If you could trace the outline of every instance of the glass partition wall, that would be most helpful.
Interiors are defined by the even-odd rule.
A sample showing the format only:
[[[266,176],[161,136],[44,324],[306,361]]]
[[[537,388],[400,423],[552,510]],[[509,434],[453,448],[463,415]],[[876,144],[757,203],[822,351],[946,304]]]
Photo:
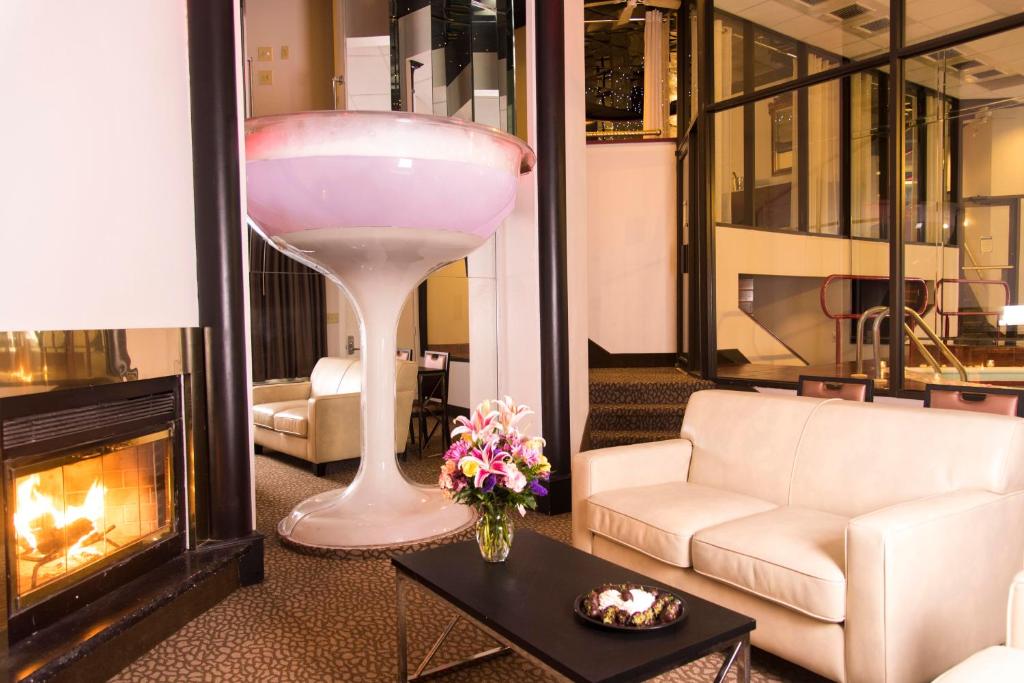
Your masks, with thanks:
[[[996,0],[960,4],[908,1],[858,3],[719,0],[692,2],[681,40],[686,61],[679,66],[679,82],[687,84],[689,122],[682,123],[679,141],[686,158],[690,264],[689,367],[720,381],[792,386],[800,375],[875,377],[879,390],[896,395],[942,381],[1024,386],[1024,343],[1018,352],[1017,324],[1022,324],[1019,224],[1024,188],[1024,7]]]

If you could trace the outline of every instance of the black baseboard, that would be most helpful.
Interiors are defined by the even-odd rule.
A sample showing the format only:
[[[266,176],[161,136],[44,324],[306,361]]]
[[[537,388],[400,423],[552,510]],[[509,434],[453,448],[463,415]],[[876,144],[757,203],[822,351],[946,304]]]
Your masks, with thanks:
[[[571,474],[554,474],[548,484],[548,495],[538,499],[538,512],[549,515],[556,515],[571,512],[572,506]]]
[[[673,367],[678,365],[680,359],[678,355],[674,353],[611,353],[592,340],[588,340],[588,359],[590,368],[625,368],[648,367]]]
[[[241,551],[238,560],[240,586],[247,586],[254,585],[263,581],[264,577],[264,563],[265,541],[264,536],[254,530],[251,534],[242,538],[223,541],[206,541],[196,549],[195,554],[230,552],[236,550]]]

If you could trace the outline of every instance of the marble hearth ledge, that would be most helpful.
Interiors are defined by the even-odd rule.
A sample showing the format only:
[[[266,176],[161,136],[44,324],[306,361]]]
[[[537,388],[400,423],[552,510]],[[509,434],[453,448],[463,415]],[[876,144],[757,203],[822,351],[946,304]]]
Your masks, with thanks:
[[[257,533],[248,538],[227,544],[218,544],[185,553],[73,613],[64,619],[14,644],[0,655],[0,669],[4,672],[3,683],[39,683],[56,680],[105,681],[198,615],[215,605],[236,589],[262,581],[263,537]]]

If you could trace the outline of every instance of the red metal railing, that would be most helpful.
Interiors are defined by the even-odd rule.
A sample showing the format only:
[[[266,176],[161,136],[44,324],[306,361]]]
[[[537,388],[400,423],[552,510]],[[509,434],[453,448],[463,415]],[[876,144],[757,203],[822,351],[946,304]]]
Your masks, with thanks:
[[[845,312],[835,313],[828,308],[827,299],[827,292],[832,283],[838,281],[887,281],[891,279],[886,276],[877,276],[834,274],[827,277],[823,282],[820,288],[820,303],[825,316],[835,321],[835,329],[836,351],[835,361],[837,365],[842,363],[842,320],[858,320],[861,316],[860,312]],[[929,298],[927,285],[925,280],[920,278],[904,278],[905,284],[914,284],[920,286],[921,300],[918,306],[913,308],[923,317],[929,306]]]
[[[950,340],[950,318],[954,317],[977,316],[996,316],[996,337],[1000,334],[998,328],[998,317],[1002,314],[1002,310],[994,311],[945,311],[942,306],[943,300],[941,293],[943,286],[947,283],[961,285],[1001,286],[1004,290],[1005,296],[1004,306],[1010,305],[1011,295],[1008,283],[1002,280],[945,278],[939,280],[936,285],[936,310],[943,320],[943,340]],[[959,302],[956,308],[959,309]]]

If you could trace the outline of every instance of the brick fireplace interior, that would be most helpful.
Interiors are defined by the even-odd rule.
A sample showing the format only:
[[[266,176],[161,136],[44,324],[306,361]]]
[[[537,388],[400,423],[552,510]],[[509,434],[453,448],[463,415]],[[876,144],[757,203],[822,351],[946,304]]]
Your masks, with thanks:
[[[127,555],[168,537],[174,531],[172,501],[170,456],[173,445],[170,432],[164,430],[99,450],[73,452],[14,474],[13,514],[15,569],[15,601],[19,608],[29,605],[85,574],[93,573]]]

